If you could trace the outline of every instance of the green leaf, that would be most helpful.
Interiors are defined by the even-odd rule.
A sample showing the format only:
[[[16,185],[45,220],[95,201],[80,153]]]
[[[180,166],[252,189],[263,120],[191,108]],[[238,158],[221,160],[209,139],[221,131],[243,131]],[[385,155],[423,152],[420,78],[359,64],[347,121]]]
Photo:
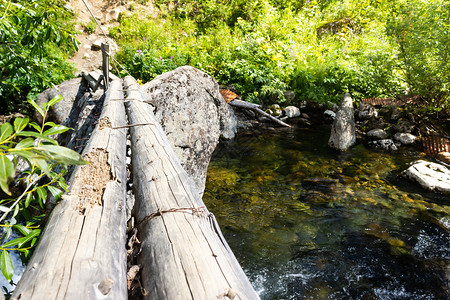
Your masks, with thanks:
[[[45,172],[47,176],[51,177],[50,171],[46,160],[44,159],[39,158],[35,158],[30,160],[32,161],[32,162],[44,172]]]
[[[63,165],[71,165],[69,164],[78,165],[83,165],[88,163],[87,161],[83,160],[80,154],[68,148],[60,146],[50,145],[40,145],[39,149],[42,150],[50,152],[52,154],[52,158],[57,162]]]
[[[65,182],[65,179],[62,177],[61,177],[58,182],[58,184],[63,190],[67,192],[69,187],[68,186]]]
[[[53,186],[49,186],[47,187],[50,192],[56,200],[59,200],[60,199],[62,194],[63,194],[63,191],[58,188],[57,188]]]
[[[3,250],[1,255],[0,256],[0,266],[2,273],[7,281],[9,282],[12,280],[13,272],[14,271],[12,262],[9,254],[8,251],[4,250]]]
[[[8,183],[9,179],[13,177],[15,173],[15,168],[12,162],[4,155],[0,155],[0,187],[3,191],[9,195],[12,195],[9,191]]]
[[[12,216],[13,218],[17,216],[20,210],[19,204],[18,206],[17,204],[14,208],[14,210]]]
[[[23,241],[23,237],[19,238],[17,238],[9,241],[1,246],[3,247],[1,248],[10,248],[19,244]]]
[[[34,122],[32,122],[28,124],[33,127],[36,131],[40,132],[42,128],[41,127],[41,126]]]
[[[25,236],[29,234],[32,231],[26,227],[26,226],[18,224],[15,225],[13,225],[13,228],[17,230]]]
[[[16,118],[14,121],[14,129],[16,133],[17,133],[23,130],[29,122],[29,118]]]
[[[32,240],[36,237],[40,235],[41,230],[40,229],[36,229],[32,231],[31,231],[28,235],[24,237],[22,241],[18,245],[19,249],[21,247],[23,247],[23,245]]]
[[[64,99],[61,95],[57,95],[48,102],[48,106],[50,107],[57,103],[58,102]]]
[[[24,139],[17,144],[14,149],[20,149],[29,148],[34,146],[34,139],[32,138],[27,138],[25,139]]]
[[[39,113],[43,118],[45,114],[41,107],[39,107],[39,105],[35,102],[36,101],[32,99],[28,99],[28,101]]]
[[[26,197],[25,204],[25,208],[28,208],[30,204],[33,199],[33,194],[30,192],[28,192]]]
[[[17,134],[20,136],[31,136],[33,137],[40,138],[53,144],[57,145],[57,141],[46,136],[42,134],[35,132],[27,131],[23,131]]]
[[[38,187],[36,190],[38,195],[39,199],[38,199],[41,206],[42,207],[43,207],[43,203],[44,205],[47,199],[47,191],[42,187]]]
[[[57,134],[59,134],[68,131],[70,128],[67,127],[62,125],[57,125],[47,130],[42,134],[48,136],[52,135]]]
[[[9,123],[5,123],[0,126],[0,142],[2,142],[8,138],[13,132],[13,128],[11,124]]]

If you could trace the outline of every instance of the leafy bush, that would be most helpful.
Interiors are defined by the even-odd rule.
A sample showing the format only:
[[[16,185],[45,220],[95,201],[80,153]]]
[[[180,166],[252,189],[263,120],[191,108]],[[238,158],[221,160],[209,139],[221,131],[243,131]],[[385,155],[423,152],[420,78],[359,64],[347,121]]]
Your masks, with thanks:
[[[409,89],[414,94],[418,94],[426,98],[432,106],[437,107],[450,106],[450,1],[446,0],[427,1],[419,0],[413,0],[409,1],[399,1],[397,6],[393,8],[391,17],[387,25],[388,33],[394,38],[398,45],[399,51],[399,56]]]
[[[157,1],[163,12],[164,18],[144,18],[138,14],[122,20],[120,26],[109,31],[123,47],[118,56],[119,61],[124,64],[130,73],[145,82],[162,73],[177,67],[188,64],[202,70],[216,78],[222,84],[233,84],[244,99],[255,102],[284,102],[283,93],[288,89],[293,89],[297,96],[296,101],[339,102],[345,92],[350,92],[356,100],[371,97],[392,97],[405,93],[405,72],[397,44],[386,33],[386,25],[390,19],[389,12],[395,5],[387,1],[300,1],[242,0],[226,1],[216,0],[194,1],[166,1]],[[441,62],[442,78],[449,65],[444,66],[444,49],[447,44],[440,42],[442,50]],[[317,29],[339,26],[341,27],[319,34]],[[442,33],[446,32],[446,23],[441,25]],[[396,0],[395,4],[404,0]]]
[[[25,100],[30,97],[55,84],[72,77],[72,67],[65,60],[70,52],[77,47],[77,42],[74,36],[74,32],[69,24],[70,14],[63,9],[63,1],[57,0],[2,0],[0,4],[0,107],[2,111],[26,111],[29,106]]]
[[[10,281],[13,274],[13,269],[9,251],[20,251],[24,260],[28,259],[31,249],[35,246],[41,231],[40,224],[48,195],[51,194],[57,201],[67,189],[64,177],[68,165],[87,163],[78,153],[70,149],[59,146],[52,136],[68,131],[67,127],[46,121],[49,108],[63,98],[58,95],[47,103],[43,103],[43,108],[39,107],[32,99],[29,103],[36,109],[43,118],[42,125],[32,122],[30,123],[28,118],[16,118],[12,125],[8,122],[0,125],[0,194],[5,193],[6,197],[0,200],[1,221],[5,220],[8,215],[12,213],[8,221],[0,225],[6,228],[6,234],[0,237],[0,248],[2,252],[0,256],[0,269],[5,278]],[[10,181],[15,175],[19,157],[26,161],[29,167],[17,180],[25,184],[24,191],[16,198],[8,198],[13,196],[9,186]],[[13,229],[20,237],[9,240]],[[24,130],[28,127],[33,130]]]

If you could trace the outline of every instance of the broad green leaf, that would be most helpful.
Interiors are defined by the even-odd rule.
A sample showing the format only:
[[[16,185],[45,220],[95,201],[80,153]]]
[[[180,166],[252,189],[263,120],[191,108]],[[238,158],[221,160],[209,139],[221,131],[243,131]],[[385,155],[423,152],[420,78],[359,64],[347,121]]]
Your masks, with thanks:
[[[50,135],[59,134],[68,131],[70,128],[67,127],[62,125],[56,125],[56,126],[49,129],[44,132],[43,135],[50,136]]]
[[[43,203],[44,205],[47,199],[47,191],[42,187],[38,187],[36,190],[38,195],[39,199],[38,198],[40,205],[41,203],[41,207],[43,207]]]
[[[44,116],[44,112],[40,106],[39,108],[39,105],[35,102],[36,101],[32,99],[28,99],[28,101],[39,113],[43,118]]]
[[[17,230],[23,234],[25,236],[27,235],[32,231],[25,226],[20,224],[19,224],[17,224],[12,227]]]
[[[51,177],[51,176],[47,161],[45,159],[37,158],[33,158],[35,159],[31,159],[32,163],[33,163],[38,167],[44,172],[48,175],[47,176]]]
[[[28,192],[26,197],[25,204],[25,208],[28,208],[30,204],[33,199],[33,194],[32,192]]]
[[[53,127],[58,125],[51,121],[48,122],[45,122],[43,126],[45,127],[48,126]]]
[[[0,266],[2,273],[7,281],[9,282],[12,280],[13,272],[13,265],[9,254],[8,251],[4,250],[3,250],[1,255],[0,256]]]
[[[0,187],[3,191],[9,195],[12,195],[9,191],[8,183],[9,179],[13,177],[15,173],[15,168],[12,162],[4,155],[0,155]]]
[[[17,144],[14,149],[20,149],[29,148],[34,146],[34,139],[32,138],[27,138],[25,139],[24,139]]]
[[[63,165],[70,165],[72,164],[77,165],[81,165],[89,163],[82,159],[81,155],[78,153],[68,148],[60,146],[50,145],[40,145],[39,149],[50,152],[52,154],[52,158],[59,163]]]
[[[17,133],[23,130],[29,122],[29,118],[16,118],[14,121],[14,129],[16,133]]]
[[[47,187],[50,192],[56,200],[59,200],[61,196],[63,193],[63,191],[58,188],[57,188],[53,186],[49,186]]]
[[[26,236],[25,236],[21,242],[21,243],[18,244],[18,247],[22,247],[23,245],[32,240],[40,234],[41,230],[40,229],[36,229],[32,231]]]
[[[11,124],[9,123],[3,123],[0,127],[0,142],[2,142],[8,138],[13,132],[13,128]]]
[[[41,126],[34,122],[32,122],[28,124],[33,127],[36,131],[40,132],[41,130]]]
[[[9,248],[17,245],[21,243],[22,242],[24,237],[20,237],[22,238],[17,238],[9,241],[1,246],[3,247],[1,248]]]
[[[0,206],[0,211],[5,212],[9,211],[9,208],[5,206],[1,205]]]
[[[19,204],[18,206],[17,204],[14,208],[14,210],[12,216],[13,218],[17,216],[20,210]]]
[[[23,131],[17,134],[20,136],[30,136],[43,139],[44,140],[56,145],[57,143],[58,142],[42,134],[35,132],[27,131]]]
[[[62,176],[58,182],[58,184],[64,191],[68,191],[68,186],[65,182],[64,178]]]
[[[57,103],[58,102],[64,99],[61,95],[57,95],[48,102],[48,106],[50,107]]]

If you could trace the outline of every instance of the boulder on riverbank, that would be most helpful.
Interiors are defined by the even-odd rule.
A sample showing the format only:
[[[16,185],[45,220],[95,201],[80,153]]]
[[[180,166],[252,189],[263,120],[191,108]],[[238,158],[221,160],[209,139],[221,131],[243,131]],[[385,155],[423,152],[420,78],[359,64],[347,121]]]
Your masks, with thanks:
[[[332,126],[331,135],[328,144],[331,148],[341,151],[345,151],[347,150],[356,143],[356,136],[353,103],[351,95],[347,93],[344,97],[339,108]]]
[[[182,163],[184,168],[193,179],[199,191],[203,192],[206,178],[206,173],[210,158],[218,142],[221,135],[226,138],[233,138],[236,132],[237,120],[232,110],[225,102],[219,91],[219,86],[214,78],[199,70],[189,66],[184,66],[158,76],[141,87],[144,99],[155,107],[155,116],[164,129],[169,140],[174,148],[176,154]]]
[[[43,102],[48,102],[56,96],[60,95],[64,98],[54,105],[51,109],[48,118],[58,124],[65,124],[69,123],[67,119],[68,119],[76,99],[81,98],[86,90],[86,85],[83,84],[81,77],[76,78],[65,81],[58,85],[48,89],[38,95],[36,102],[41,108]],[[42,121],[42,117],[36,111],[35,116],[39,123]]]
[[[450,194],[450,169],[449,169],[443,165],[437,163],[429,162],[422,160],[418,160],[412,164],[409,168],[402,173],[402,175],[420,184],[424,189],[432,191],[440,192],[446,194]]]

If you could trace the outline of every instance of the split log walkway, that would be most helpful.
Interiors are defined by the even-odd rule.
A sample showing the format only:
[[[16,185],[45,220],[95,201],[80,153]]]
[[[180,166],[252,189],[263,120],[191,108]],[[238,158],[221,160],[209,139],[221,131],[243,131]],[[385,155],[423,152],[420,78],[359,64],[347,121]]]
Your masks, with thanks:
[[[15,290],[11,299],[127,299],[126,258],[126,219],[125,215],[126,197],[126,130],[130,128],[134,186],[136,199],[135,216],[142,249],[138,259],[143,268],[141,275],[145,299],[259,299],[224,238],[214,217],[206,208],[191,179],[183,169],[159,123],[155,119],[151,106],[142,102],[140,88],[131,76],[122,81],[118,79],[112,81],[106,95],[102,115],[82,156],[91,163],[76,168],[69,182],[70,191],[54,209],[33,256]],[[129,121],[127,126],[124,103],[126,104]]]

